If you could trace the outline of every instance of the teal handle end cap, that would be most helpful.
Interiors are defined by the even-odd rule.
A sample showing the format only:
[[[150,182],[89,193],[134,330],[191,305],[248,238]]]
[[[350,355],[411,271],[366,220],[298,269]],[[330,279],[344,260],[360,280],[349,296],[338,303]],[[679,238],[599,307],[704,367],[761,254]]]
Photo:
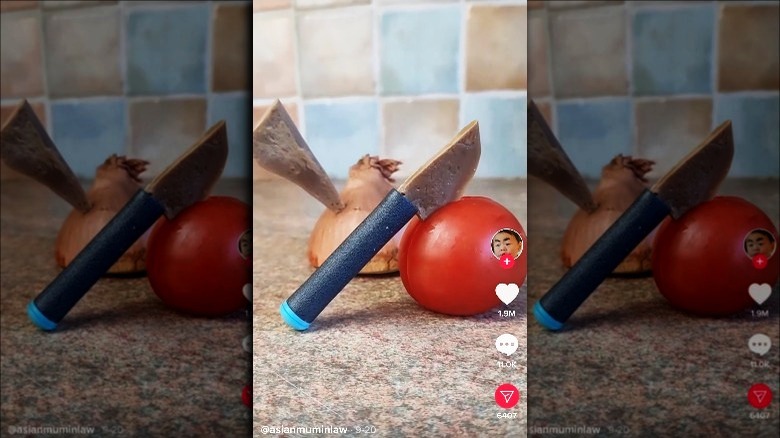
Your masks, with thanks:
[[[27,312],[30,319],[36,326],[45,331],[52,331],[56,328],[57,324],[48,319],[38,308],[32,300],[27,307]]]
[[[533,308],[534,315],[537,320],[541,325],[549,330],[554,331],[558,331],[562,328],[564,324],[556,320],[542,307],[540,302],[536,302]]]
[[[288,305],[287,301],[284,301],[280,307],[280,313],[284,321],[290,326],[296,330],[301,331],[307,330],[310,326],[310,324],[299,317],[295,313]]]

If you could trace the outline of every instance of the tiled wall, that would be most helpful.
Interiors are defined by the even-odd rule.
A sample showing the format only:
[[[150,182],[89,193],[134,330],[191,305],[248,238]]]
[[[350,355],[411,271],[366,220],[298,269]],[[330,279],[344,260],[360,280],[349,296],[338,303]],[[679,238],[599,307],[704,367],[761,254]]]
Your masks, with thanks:
[[[332,177],[345,178],[349,167],[367,152],[404,161],[398,176],[407,176],[445,145],[465,124],[474,119],[479,119],[483,150],[477,177],[513,178],[526,176],[526,1],[407,0],[255,0],[253,24],[253,98],[255,123],[274,99],[281,98],[324,168]],[[267,173],[256,167],[255,178],[269,177]]]
[[[534,1],[529,3],[529,94],[551,120],[564,147],[580,170],[588,176],[597,177],[602,166],[616,153],[633,154],[656,160],[658,164],[652,176],[660,176],[727,118],[732,120],[735,139],[735,155],[730,174],[734,177],[778,177],[780,162],[780,95],[779,40],[780,2],[691,1],[671,2],[645,1]]]
[[[112,152],[148,159],[151,165],[145,176],[152,177],[169,164],[219,119],[227,120],[230,151],[223,177],[248,177],[251,168],[249,164],[250,99],[249,46],[250,7],[248,1],[207,2],[93,1],[1,1],[2,58],[0,80],[1,116],[3,120],[22,98],[27,98],[38,113],[65,159],[80,178],[93,178],[96,167]],[[13,177],[15,173],[3,168],[3,178]]]

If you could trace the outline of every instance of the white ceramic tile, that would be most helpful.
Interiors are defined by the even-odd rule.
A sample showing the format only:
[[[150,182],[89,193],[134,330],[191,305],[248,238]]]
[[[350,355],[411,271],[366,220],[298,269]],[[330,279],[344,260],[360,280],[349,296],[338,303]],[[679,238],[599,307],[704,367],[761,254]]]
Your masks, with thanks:
[[[298,22],[300,57],[301,86],[304,97],[323,97],[368,94],[373,94],[374,89],[372,43],[373,16],[370,8],[349,8],[306,12],[300,13]]]

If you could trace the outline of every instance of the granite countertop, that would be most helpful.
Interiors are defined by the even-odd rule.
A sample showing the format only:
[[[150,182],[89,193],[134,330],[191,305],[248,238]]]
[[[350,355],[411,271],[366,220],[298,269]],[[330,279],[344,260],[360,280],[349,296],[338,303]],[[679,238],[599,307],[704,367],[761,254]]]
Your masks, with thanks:
[[[285,181],[260,181],[254,183],[254,361],[253,365],[254,433],[258,437],[266,426],[309,427],[351,427],[350,435],[356,434],[355,426],[374,426],[378,436],[522,436],[525,428],[526,360],[525,351],[526,309],[525,288],[508,308],[517,311],[515,318],[500,318],[495,311],[469,318],[448,317],[422,309],[406,292],[398,275],[355,278],[320,316],[314,326],[304,333],[295,332],[280,320],[279,305],[313,273],[306,258],[308,236],[324,207],[299,188]],[[473,181],[465,194],[487,196],[505,205],[524,225],[527,219],[525,180],[508,181]],[[500,383],[513,383],[522,393],[521,403],[507,412],[519,413],[516,419],[496,418],[503,411],[494,401],[494,392]],[[497,362],[504,357],[495,349],[495,338],[504,333],[514,334],[520,342],[520,349],[510,358],[519,364],[519,369],[499,369]]]
[[[600,427],[602,436],[727,436],[776,437],[780,421],[780,363],[777,344],[779,337],[777,284],[769,301],[760,308],[771,311],[767,318],[753,318],[749,311],[732,317],[714,318],[692,316],[672,308],[657,290],[651,277],[641,278],[613,278],[606,280],[571,318],[567,329],[558,333],[546,332],[531,315],[528,322],[528,422],[530,435],[543,434],[563,427]],[[559,257],[563,232],[576,207],[540,180],[530,179],[528,196],[532,211],[528,227],[530,242],[528,303],[532,306],[565,272]],[[724,182],[720,194],[740,196],[760,207],[777,225],[779,216],[778,181],[737,181]],[[771,414],[770,419],[752,419],[749,415],[759,412],[747,402],[748,387],[762,381],[775,391],[775,400],[765,411]],[[769,354],[761,358],[770,362],[767,369],[752,368],[751,362],[760,358],[747,349],[748,339],[756,333],[766,333],[774,343]]]
[[[250,355],[242,350],[241,341],[248,333],[248,320],[244,311],[224,318],[196,318],[177,313],[164,306],[151,289],[146,277],[101,279],[67,316],[55,332],[45,333],[29,323],[25,307],[60,271],[54,261],[54,242],[60,225],[70,210],[70,206],[44,187],[28,179],[3,181],[0,191],[2,213],[0,289],[1,371],[0,397],[3,434],[13,432],[12,427],[93,427],[97,436],[248,436],[250,429],[250,411],[241,401],[241,390],[250,381],[249,372]],[[222,181],[213,193],[248,200],[248,188],[235,181]]]

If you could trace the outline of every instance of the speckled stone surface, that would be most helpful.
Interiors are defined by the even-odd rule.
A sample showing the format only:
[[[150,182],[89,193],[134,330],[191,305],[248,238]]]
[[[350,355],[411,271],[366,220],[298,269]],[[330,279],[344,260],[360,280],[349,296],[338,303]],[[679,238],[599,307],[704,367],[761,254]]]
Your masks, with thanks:
[[[241,401],[241,390],[249,381],[250,356],[241,347],[242,338],[247,335],[249,322],[244,311],[224,318],[194,318],[171,311],[153,293],[146,277],[101,279],[62,321],[57,331],[48,334],[34,327],[26,315],[25,306],[60,272],[54,261],[54,243],[58,229],[71,207],[44,187],[26,179],[2,182],[0,203],[2,210],[0,304],[0,345],[2,437],[13,432],[12,427],[92,427],[96,432],[91,436],[140,436],[159,437],[186,436],[249,436],[251,412]],[[214,193],[248,200],[248,188],[233,181],[218,184]]]
[[[467,318],[446,317],[423,309],[406,293],[399,276],[354,279],[334,300],[306,333],[297,333],[284,324],[279,315],[279,305],[305,281],[312,272],[305,255],[309,233],[324,208],[302,190],[285,181],[259,181],[254,183],[254,360],[253,364],[254,436],[262,436],[265,427],[349,427],[347,435],[357,435],[357,427],[375,426],[375,436],[451,437],[456,436],[525,436],[526,361],[525,350],[526,312],[525,287],[508,308],[517,311],[514,318],[502,318],[495,312]],[[527,218],[525,181],[473,181],[465,194],[488,196],[506,206],[524,224]],[[497,386],[507,381],[520,389],[523,401],[508,412],[517,412],[517,419],[497,418],[497,413],[506,412],[495,404],[494,395]],[[499,369],[497,362],[503,357],[495,348],[495,338],[504,333],[515,334],[521,346],[511,357],[518,365],[517,369]],[[284,436],[304,436],[294,431]]]
[[[728,318],[709,318],[692,316],[673,309],[657,290],[651,277],[628,279],[607,279],[569,320],[569,328],[559,333],[546,332],[530,315],[528,323],[528,423],[530,436],[550,435],[565,428],[600,427],[599,436],[653,436],[700,437],[707,436],[776,437],[780,422],[779,359],[778,293],[776,285],[770,300],[761,307],[770,311],[769,317],[755,318],[748,311]],[[528,302],[531,307],[565,272],[559,258],[561,236],[576,207],[538,179],[529,181],[529,239],[534,239],[529,254]],[[778,224],[778,185],[775,181],[726,181],[720,194],[740,196],[762,208],[774,222]],[[761,358],[748,350],[748,338],[757,333],[767,334],[773,341],[772,349],[763,359],[769,362],[769,368],[753,368],[750,363]],[[748,387],[763,381],[775,392],[773,403],[762,412],[752,407],[747,402]],[[749,416],[759,412],[769,413],[770,419],[753,419]],[[578,435],[588,434],[581,428]]]

